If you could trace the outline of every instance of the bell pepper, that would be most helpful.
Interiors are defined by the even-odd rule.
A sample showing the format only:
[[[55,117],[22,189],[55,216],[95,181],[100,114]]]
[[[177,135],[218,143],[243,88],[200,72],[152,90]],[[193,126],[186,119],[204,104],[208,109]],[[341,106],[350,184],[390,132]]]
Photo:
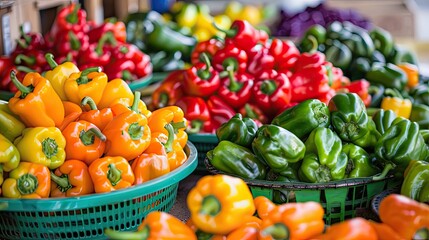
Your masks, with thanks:
[[[379,216],[381,221],[386,224],[393,228],[400,237],[404,239],[419,239],[419,235],[415,235],[420,231],[425,232],[429,226],[429,208],[425,203],[420,203],[405,196],[397,194],[391,194],[382,199],[379,208]],[[416,236],[418,238],[413,238]]]
[[[317,67],[322,65],[326,62],[326,58],[324,53],[316,51],[317,52],[309,53],[303,53],[298,56],[298,58],[295,63],[294,68],[296,72],[300,71],[306,68]]]
[[[204,63],[200,63],[193,66],[187,70],[186,70],[183,82],[184,90],[187,95],[198,96],[202,97],[209,96],[219,89],[220,83],[220,78],[218,73],[211,65],[207,56],[203,54],[204,58]]]
[[[413,104],[412,106],[411,113],[409,119],[414,122],[417,122],[419,125],[421,129],[429,129],[429,107],[428,105],[420,104]]]
[[[16,46],[14,52],[21,51],[28,51],[34,49],[44,49],[45,45],[45,41],[43,36],[41,33],[35,32],[30,32],[28,33],[24,32],[24,26],[22,23],[19,27],[19,31],[20,35],[19,39],[16,40]],[[14,55],[13,53],[10,55]]]
[[[66,128],[68,124],[75,121],[81,116],[82,112],[82,108],[78,105],[72,102],[68,101],[62,101],[63,103],[65,113],[63,122],[62,123],[58,128],[62,131]]]
[[[256,123],[252,119],[247,117],[243,118],[241,114],[237,113],[236,115],[226,122],[219,127],[216,131],[216,135],[219,141],[227,140],[244,147],[251,147],[252,141],[254,140],[258,127]]]
[[[415,87],[410,89],[409,91],[409,95],[414,99],[413,103],[416,104],[424,104],[429,106],[429,85],[427,84],[420,84]]]
[[[109,228],[104,231],[105,236],[110,239],[124,240],[129,239],[140,239],[144,240],[155,239],[166,239],[189,240],[197,240],[195,233],[184,223],[172,215],[168,213],[159,211],[152,211],[145,217],[143,221],[139,226],[136,232],[122,232],[113,230]]]
[[[134,101],[134,98],[118,98],[113,101],[109,107],[111,108],[112,113],[114,116],[119,115],[124,112],[128,112],[131,107]],[[147,118],[151,116],[152,112],[148,110],[146,104],[143,100],[139,99],[138,100],[137,109],[137,113],[144,115]]]
[[[23,123],[12,114],[14,113],[8,113],[9,109],[5,110],[7,111],[0,109],[0,133],[6,138],[10,141],[14,141],[18,136],[20,136],[25,127],[24,123]]]
[[[8,56],[0,56],[0,89],[3,90],[7,90],[9,85],[11,81],[8,73],[11,71],[9,69],[13,68],[14,64],[12,62],[11,58]]]
[[[63,8],[57,13],[56,21],[53,26],[51,30],[51,34],[54,38],[59,30],[70,30],[74,32],[84,32],[88,26],[86,20],[86,11],[82,9],[80,4],[73,3]]]
[[[198,42],[193,50],[191,54],[191,63],[195,65],[196,64],[200,62],[201,62],[201,57],[202,53],[204,53],[208,55],[209,59],[212,59],[216,52],[223,48],[223,42],[216,38],[210,38],[210,39],[203,41]]]
[[[218,234],[226,234],[240,226],[241,226],[246,217],[254,215],[255,207],[253,201],[253,197],[247,185],[242,179],[225,175],[216,175],[214,176],[205,176],[198,181],[195,187],[191,189],[187,197],[187,205],[190,211],[190,217],[197,227],[203,231]]]
[[[303,159],[305,152],[305,147],[303,142],[297,137],[294,134],[283,128],[275,125],[262,125],[257,131],[254,139],[252,143],[252,148],[255,155],[271,168],[274,172],[281,172],[289,168],[291,163],[295,163]]]
[[[214,149],[207,152],[207,157],[211,164],[217,169],[224,172],[237,175],[246,179],[264,179],[266,175],[266,167],[264,163],[254,155],[252,151],[249,149],[234,143],[226,140],[219,142],[217,146]]]
[[[104,34],[108,32],[112,33],[112,34],[117,41],[122,42],[126,42],[126,28],[125,23],[114,18],[109,18],[104,20],[101,24],[96,27],[91,29],[88,31],[89,39],[90,42],[98,42],[98,41]]]
[[[246,51],[247,52],[252,48],[260,41],[259,37],[258,30],[253,27],[248,21],[244,20],[236,20],[235,19],[228,30],[221,29],[215,25],[214,26],[220,31],[225,33],[225,40],[226,44],[232,44],[237,47]]]
[[[269,48],[269,53],[274,57],[275,63],[274,69],[279,70],[287,70],[292,68],[297,60],[300,53],[298,49],[292,41],[288,40],[284,40],[276,38],[272,38],[271,44]]]
[[[66,96],[70,101],[80,105],[82,99],[88,96],[92,98],[96,105],[99,103],[104,93],[103,92],[107,84],[108,79],[106,74],[102,72],[100,67],[95,67],[89,68],[77,73],[72,73],[69,77],[64,83],[64,91]]]
[[[16,73],[11,70],[10,77],[19,90],[9,101],[9,108],[14,114],[18,115],[24,124],[28,127],[34,127],[38,126],[43,127],[48,127],[59,126],[62,122],[64,118],[64,108],[60,98],[51,85],[48,80],[37,73],[29,73],[24,77],[22,84],[16,77]]]
[[[347,155],[342,152],[342,145],[341,140],[336,133],[328,128],[318,127],[311,132],[308,138],[305,142],[305,155],[301,166],[298,171],[298,174],[301,181],[310,182],[328,182],[334,180],[339,180],[344,179],[347,166]]]
[[[250,74],[244,73],[235,73],[230,69],[227,70],[228,75],[222,78],[220,87],[217,92],[217,95],[224,99],[229,105],[235,109],[239,109],[245,105],[249,101],[252,96],[251,94],[252,88],[254,84],[254,78]]]
[[[275,125],[279,126],[291,132],[297,136],[300,140],[305,140],[312,130],[318,127],[328,127],[330,124],[330,113],[327,105],[319,100],[315,99],[310,99],[299,103],[299,104],[285,110],[275,117],[273,119],[271,123]]]
[[[356,93],[339,93],[330,99],[328,106],[331,113],[331,123],[335,130],[343,141],[351,142],[361,147],[369,147],[374,146],[381,134],[376,129],[374,121],[368,117],[364,103]]]
[[[214,234],[202,231],[201,229],[197,229],[199,228],[193,223],[191,218],[188,218],[187,222],[186,220],[186,224],[196,235],[198,240],[199,239],[203,239],[220,240],[226,240],[226,235],[222,234]]]
[[[388,88],[386,88],[384,92],[384,96],[381,102],[380,107],[385,110],[393,110],[396,114],[398,116],[406,118],[409,118],[411,113],[412,105],[412,104],[411,100],[404,98],[403,97],[400,92],[396,89]]]
[[[324,44],[326,40],[326,28],[323,26],[319,24],[315,24],[311,26],[305,31],[304,35],[298,45],[302,52],[314,52],[320,44]]]
[[[185,70],[177,70],[170,72],[167,76],[154,91],[151,98],[151,109],[156,109],[164,107],[175,104],[183,95],[183,85],[182,81],[184,77]]]
[[[407,77],[407,87],[410,88],[417,87],[415,86],[419,85],[419,71],[417,66],[413,64],[404,62],[406,63],[401,63],[397,65],[400,68],[406,73]]]
[[[345,175],[346,174],[345,178],[352,178],[369,177],[375,175],[380,171],[372,164],[369,154],[362,148],[356,145],[349,143],[343,145],[342,151],[347,155],[348,162]]]
[[[275,209],[277,205],[271,201],[271,200],[264,196],[258,196],[254,198],[254,202],[256,210],[257,215],[260,219],[264,219],[269,217],[270,216],[270,212]]]
[[[381,84],[372,83],[368,89],[368,91],[371,96],[371,102],[369,106],[371,108],[379,108],[381,104],[381,102],[384,97],[384,95],[385,87]]]
[[[230,69],[234,71],[234,72],[243,73],[245,72],[247,68],[248,58],[247,53],[243,50],[239,48],[235,45],[225,45],[222,49],[220,49],[213,55],[212,62],[213,67],[218,71],[224,71]]]
[[[151,129],[149,127],[147,118],[143,115],[138,113],[137,110],[138,101],[140,98],[140,92],[136,91],[133,104],[130,111],[124,112],[114,117],[105,127],[102,132],[107,138],[105,151],[105,155],[110,156],[121,156],[130,161],[140,155],[148,146],[150,142]]]
[[[379,51],[387,58],[391,53],[392,52],[394,43],[393,38],[389,32],[381,28],[377,27],[378,28],[375,28],[369,32],[370,36],[374,43],[376,49]]]
[[[340,69],[344,70],[348,69],[352,59],[352,52],[348,46],[342,43],[338,40],[334,39],[332,42],[332,45],[328,46],[326,50],[325,51],[326,60],[330,62],[335,66],[340,68]]]
[[[97,105],[99,109],[107,108],[111,105],[114,100],[121,98],[128,98],[133,99],[134,97],[133,93],[130,88],[129,85],[123,80],[118,78],[116,79],[110,79],[104,89],[102,96]]]
[[[373,120],[375,124],[377,131],[378,131],[383,135],[386,131],[392,124],[392,123],[397,117],[396,113],[392,110],[388,110],[380,109],[377,111],[376,111],[372,117]]]
[[[80,66],[89,65],[90,67],[105,66],[110,61],[112,54],[111,45],[116,45],[116,41],[112,33],[108,32],[102,35],[96,42],[92,42],[86,49],[81,49],[77,57],[77,61]],[[108,42],[110,45],[107,45]]]
[[[323,65],[314,65],[309,63],[311,66],[307,66],[301,70],[297,70],[289,79],[292,91],[291,102],[301,102],[308,99],[317,98],[322,94],[328,92],[330,89],[329,83],[330,81],[327,67]],[[297,60],[297,66],[299,60]]]
[[[388,61],[396,65],[403,63],[408,63],[416,65],[418,65],[418,59],[414,52],[409,49],[404,47],[405,46],[399,46],[398,44],[394,44],[392,53],[391,54],[388,59]]]
[[[252,89],[252,94],[257,105],[259,105],[264,112],[269,116],[274,115],[280,111],[286,105],[291,101],[292,93],[291,95],[292,90],[290,81],[286,75],[282,73],[278,73],[274,70],[269,70],[264,72],[258,77],[257,77],[254,85]]]
[[[208,106],[211,118],[211,121],[213,121],[219,124],[219,125],[223,123],[228,121],[230,119],[235,115],[235,111],[221,98],[219,96],[213,95],[208,98],[207,102],[207,106]]]
[[[0,187],[3,182],[3,176],[4,176],[3,172],[9,172],[18,167],[18,166],[20,162],[20,155],[18,150],[13,143],[0,133]]]
[[[370,105],[371,101],[372,100],[368,90],[369,90],[370,84],[369,82],[364,79],[360,79],[360,80],[353,81],[349,84],[344,87],[348,92],[352,93],[356,93],[361,99],[366,107],[367,107]]]
[[[289,203],[276,206],[267,217],[262,219],[261,228],[259,235],[259,239],[263,240],[276,239],[312,239],[323,232],[325,226],[323,218],[324,210],[320,203],[312,202],[305,202],[303,203]]]
[[[395,230],[388,225],[384,223],[381,223],[370,221],[369,222],[377,234],[378,239],[381,240],[403,240],[395,231]]]
[[[199,97],[185,96],[176,101],[175,105],[182,109],[184,113],[184,116],[189,123],[186,132],[191,134],[196,133],[202,132],[203,128],[205,122],[210,121],[210,113],[207,105],[204,99]]]
[[[120,78],[126,81],[127,82],[131,82],[138,79],[137,75],[135,74],[136,70],[136,66],[134,62],[128,59],[116,59],[115,57],[114,61],[110,61],[105,67],[105,72],[108,77],[108,79]]]
[[[47,67],[47,63],[44,54],[44,52],[38,49],[33,49],[29,51],[28,52],[19,54],[15,57],[14,61],[15,65],[22,65],[29,68],[35,70],[33,71],[40,72],[45,71]]]
[[[94,185],[88,170],[88,166],[83,162],[78,160],[70,159],[72,160],[67,160],[58,168],[53,172],[50,173],[51,179],[51,188],[50,197],[73,197],[85,195],[89,194],[94,192]]]
[[[338,239],[358,240],[360,239],[377,240],[378,238],[376,232],[371,225],[368,220],[363,218],[357,217],[350,219],[343,221],[345,222],[336,223],[327,228],[326,232],[320,235],[314,237],[313,239],[321,240]]]
[[[429,202],[429,163],[421,160],[412,160],[408,165],[405,171],[400,193],[405,196],[417,201],[424,203],[425,202]]]
[[[163,155],[151,153],[143,153],[137,158],[133,162],[131,166],[135,177],[134,185],[140,184],[156,178],[164,175],[170,172],[170,167],[169,162],[167,158],[167,155]]]
[[[366,74],[365,79],[372,83],[379,83],[383,85],[388,88],[394,88],[399,90],[403,90],[407,83],[407,75],[402,69],[395,65],[390,63],[384,64],[376,64],[375,62],[370,70]]]
[[[91,97],[84,97],[82,100],[80,105],[84,107],[84,106],[88,105],[90,109],[90,110],[84,112],[80,115],[79,119],[82,120],[89,122],[95,125],[98,129],[103,130],[108,123],[114,118],[113,112],[111,108],[104,108],[100,110],[97,107],[95,103],[92,99]]]
[[[102,134],[100,129],[92,123],[82,120],[70,123],[62,132],[62,133],[66,140],[65,153],[66,151],[66,159],[73,159],[80,160],[84,162],[88,165],[93,161],[99,158],[103,155],[105,149],[105,145],[106,137]]]
[[[248,53],[248,57],[247,72],[251,74],[252,75],[258,75],[263,71],[269,70],[274,68],[276,64],[274,56],[271,55],[268,48],[261,45],[256,45],[255,47],[251,49]]]
[[[264,124],[269,122],[268,118],[262,110],[261,108],[254,104],[250,103],[245,103],[245,105],[241,108],[240,108],[238,112],[244,117],[248,117],[251,118],[256,121],[260,124]]]
[[[9,173],[9,177],[5,179],[1,187],[3,197],[10,198],[23,198],[36,199],[45,198],[49,197],[51,181],[50,177],[50,173],[49,169],[45,166],[41,164],[28,162],[20,162],[17,168],[16,168]]]
[[[58,56],[64,56],[71,55],[73,60],[74,59],[78,59],[79,54],[87,50],[89,46],[89,37],[86,33],[82,32],[64,31],[60,31],[62,32],[59,32],[56,38],[55,43],[53,47]]]

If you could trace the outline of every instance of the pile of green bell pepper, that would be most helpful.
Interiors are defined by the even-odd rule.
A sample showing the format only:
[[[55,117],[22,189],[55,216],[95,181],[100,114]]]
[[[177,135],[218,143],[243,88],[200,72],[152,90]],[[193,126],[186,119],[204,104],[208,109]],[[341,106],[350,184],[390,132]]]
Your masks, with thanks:
[[[403,195],[420,202],[424,202],[429,203],[429,163],[427,162],[416,160],[414,160],[409,163],[405,172],[405,176],[400,191],[401,195]]]

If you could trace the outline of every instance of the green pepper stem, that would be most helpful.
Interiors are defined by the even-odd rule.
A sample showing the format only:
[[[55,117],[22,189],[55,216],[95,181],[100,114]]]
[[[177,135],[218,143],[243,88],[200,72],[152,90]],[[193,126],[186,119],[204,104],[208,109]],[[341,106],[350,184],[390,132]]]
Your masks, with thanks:
[[[24,27],[22,23],[19,27],[19,31],[21,36],[25,41],[27,45],[27,46],[31,43],[31,39],[32,40],[30,36],[28,36],[24,31]]]
[[[139,125],[138,122],[134,122],[130,124],[128,128],[128,133],[131,139],[134,140],[138,140],[142,138],[144,129],[144,126]]]
[[[36,71],[28,67],[24,66],[17,66],[16,69],[21,72],[29,73],[32,72],[36,72]]]
[[[311,43],[312,44],[312,48],[307,52],[311,53],[315,53],[317,51],[318,47],[318,42],[315,36],[311,35],[308,35],[307,38]]]
[[[69,183],[68,175],[64,174],[62,176],[58,176],[52,172],[50,172],[51,180],[55,182],[58,186],[58,189],[62,192],[64,193],[65,192],[71,188],[72,188],[72,186],[70,182]]]
[[[79,50],[81,47],[81,43],[76,35],[73,31],[69,31],[68,34],[71,47],[72,50]]]
[[[395,97],[401,99],[403,99],[403,97],[400,92],[396,89],[388,88],[386,88],[384,92],[385,97],[386,96]]]
[[[328,182],[332,180],[332,176],[331,175],[330,170],[327,166],[323,165],[320,165],[315,172],[316,181],[319,182]]]
[[[133,80],[132,77],[132,75],[130,71],[128,70],[124,70],[123,69],[121,78],[126,81],[130,81]]]
[[[417,230],[414,236],[413,235],[413,239],[429,239],[429,228],[425,227],[422,228]]]
[[[85,146],[91,145],[94,144],[95,138],[96,137],[98,137],[102,142],[106,141],[106,138],[104,134],[103,135],[99,128],[91,128],[87,130],[88,131],[82,130],[80,133],[80,139]]]
[[[180,121],[182,122],[173,122],[169,123],[171,124],[173,128],[175,133],[176,133],[178,129],[181,129],[186,127],[186,122],[184,121]]]
[[[273,80],[264,80],[260,87],[260,91],[265,94],[268,95],[269,95],[273,94],[276,89],[277,89],[277,85],[275,81]]]
[[[199,120],[192,120],[190,123],[190,128],[189,128],[185,131],[190,134],[195,134],[199,132],[200,132],[200,131],[203,126],[203,122]]]
[[[203,198],[201,205],[200,214],[205,214],[211,216],[216,216],[221,210],[221,205],[218,199],[213,195],[209,195]]]
[[[86,84],[91,81],[90,80],[87,75],[93,72],[101,72],[101,67],[91,67],[82,71],[80,76],[76,81],[78,85],[85,84]]]
[[[226,37],[231,38],[237,35],[238,31],[236,28],[227,29],[223,29],[218,26],[215,22],[212,22],[213,27],[219,31],[225,33]]]
[[[24,49],[26,49],[30,46],[24,41],[26,40],[19,39],[17,39],[15,40],[18,46]]]
[[[58,146],[56,141],[52,138],[50,138],[48,137],[42,141],[42,150],[45,156],[50,159],[58,153]]]
[[[141,98],[140,100],[141,94],[141,92],[139,91],[135,91],[134,93],[134,97],[133,102],[130,108],[133,111],[137,113],[139,112],[138,108]]]
[[[81,101],[81,106],[84,106],[89,105],[90,109],[92,110],[96,110],[98,109],[95,102],[94,101],[91,97],[88,96],[84,97]]]
[[[174,130],[173,126],[169,123],[164,126],[168,133],[168,138],[166,142],[164,143],[163,144],[165,149],[167,153],[169,153],[174,150],[173,149],[174,136]]]
[[[22,83],[18,80],[16,76],[16,73],[13,69],[10,73],[10,76],[11,80],[13,83],[21,93],[20,99],[21,98],[25,98],[25,96],[26,96],[34,90],[34,86],[31,85],[27,86],[23,85],[23,83]]]
[[[249,118],[256,119],[258,119],[258,115],[256,113],[247,102],[244,107],[246,114]]]
[[[200,57],[202,60],[204,64],[205,62],[205,67],[202,69],[198,69],[197,72],[198,77],[199,77],[204,80],[206,80],[210,78],[211,77],[211,73],[210,71],[211,65],[209,57],[207,54],[208,53],[202,52],[204,53],[201,53]]]
[[[169,100],[169,96],[168,93],[164,92],[162,92],[161,94],[160,92],[159,99],[159,105],[158,103],[159,108],[163,108],[163,107],[167,106]]]
[[[148,239],[149,235],[149,227],[146,225],[144,229],[140,231],[132,232],[124,232],[116,231],[112,229],[105,229],[104,235],[109,239],[122,240],[132,240],[139,239],[144,240]]]
[[[113,185],[111,186],[116,186],[118,184],[121,179],[122,171],[117,168],[116,168],[115,164],[111,163],[108,166],[108,168],[107,177],[110,182]]]
[[[59,65],[57,63],[54,59],[54,55],[51,53],[46,53],[45,56],[45,58],[51,69],[53,69]]]
[[[275,224],[268,227],[262,230],[262,235],[265,236],[269,235],[275,240],[285,240],[289,239],[289,235],[290,236],[288,227],[285,224],[281,223],[275,223]]]
[[[226,70],[228,74],[229,81],[229,85],[228,87],[231,92],[237,92],[242,89],[243,83],[239,83],[236,79],[234,75],[234,72],[233,67],[228,66],[226,69]]]
[[[36,58],[33,56],[30,57],[23,54],[18,54],[15,59],[15,64],[22,64],[22,62],[25,62],[25,64],[30,65],[34,65],[36,62]]]
[[[79,5],[81,4],[75,4],[74,7],[73,11],[66,16],[66,20],[68,23],[72,23],[73,24],[78,22],[78,18],[77,14],[81,6]]]
[[[23,195],[34,193],[38,187],[38,179],[33,175],[29,173],[26,173],[18,178],[17,183],[17,188],[19,192]]]
[[[386,164],[386,165],[381,173],[376,175],[371,178],[375,181],[376,181],[384,179],[390,170],[394,169],[394,164],[390,163]]]
[[[116,39],[115,39],[113,34],[110,30],[109,32],[104,33],[98,42],[96,48],[95,47],[95,51],[99,57],[100,56],[103,54],[103,48],[106,42],[110,42],[112,45],[116,45]]]

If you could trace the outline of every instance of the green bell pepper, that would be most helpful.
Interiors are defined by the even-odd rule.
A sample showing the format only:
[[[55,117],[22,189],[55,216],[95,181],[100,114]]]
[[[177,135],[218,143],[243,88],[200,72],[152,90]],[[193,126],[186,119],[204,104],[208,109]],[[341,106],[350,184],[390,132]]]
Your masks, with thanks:
[[[273,188],[273,194],[272,201],[277,204],[281,204],[294,201],[295,199],[295,195],[294,191],[289,190],[285,189]],[[273,181],[280,183],[284,183],[289,184],[294,181],[284,176],[276,174],[274,174],[275,176],[269,178],[269,179],[266,180]],[[274,175],[269,172],[267,175]]]
[[[262,160],[274,171],[278,173],[285,171],[290,167],[290,163],[296,163],[304,158],[305,151],[305,147],[303,142],[299,138],[289,131],[279,126],[268,124],[260,126],[252,143],[252,150],[258,158]]]
[[[370,87],[368,88],[368,92],[371,96],[371,102],[369,106],[369,107],[374,108],[379,108],[381,105],[382,99],[384,98],[384,94],[385,88],[382,84],[371,83]]]
[[[153,72],[166,72],[173,71],[178,69],[182,69],[185,67],[185,63],[182,59],[182,52],[178,51],[174,53],[168,53],[164,51],[159,51],[155,52],[149,52],[147,53],[150,57],[153,68]]]
[[[409,164],[406,170],[405,169],[404,179],[401,187],[400,194],[420,202],[424,202],[429,203],[429,163],[422,161],[416,160],[412,160]]]
[[[209,161],[215,168],[224,172],[237,175],[246,179],[265,179],[266,173],[266,166],[255,156],[251,150],[247,148],[226,140],[218,143],[218,145],[212,150],[208,151],[206,155]]]
[[[369,177],[375,175],[380,171],[372,164],[369,154],[362,148],[356,145],[349,143],[343,145],[342,151],[346,154],[348,158],[348,162],[346,170],[346,178],[352,178]]]
[[[388,128],[392,125],[392,122],[396,119],[397,115],[396,114],[393,110],[389,110],[379,109],[372,117],[373,120],[375,124],[377,130],[380,134],[384,134]]]
[[[347,165],[347,155],[342,152],[342,144],[341,140],[335,132],[328,128],[322,127],[318,127],[312,131],[305,143],[306,150],[304,158],[298,172],[299,180],[307,182],[328,182],[328,181],[344,179]]]
[[[352,24],[348,22],[343,22],[343,25],[344,29],[349,31],[352,33],[351,36],[344,40],[343,39],[343,43],[349,47],[354,57],[370,57],[372,56],[375,49],[374,43],[369,34],[366,30],[356,25]]]
[[[397,64],[404,63],[410,63],[415,65],[418,66],[418,60],[416,55],[408,49],[399,46],[395,44],[393,48],[393,50],[389,58],[388,57],[389,61],[390,62],[397,65]]]
[[[377,27],[372,30],[368,33],[373,41],[376,50],[380,51],[385,57],[385,58],[389,57],[391,53],[393,50],[394,45],[394,41],[392,35],[387,31],[381,28]]]
[[[331,124],[340,137],[343,141],[350,142],[365,148],[374,146],[381,134],[377,130],[374,122],[367,114],[365,106],[360,97],[355,93],[340,93],[332,97],[328,105],[331,115]]]
[[[421,83],[415,87],[411,89],[410,88],[409,94],[411,98],[412,96],[413,102],[413,104],[421,104],[428,105],[429,107],[429,85],[427,84]]]
[[[329,126],[330,122],[330,113],[327,105],[319,100],[317,99],[310,99],[302,102],[292,107],[287,109],[272,119],[272,123],[290,131],[302,140],[305,140],[312,130],[318,127],[325,127]]]
[[[403,90],[406,85],[407,81],[407,75],[402,69],[395,65],[391,63],[384,64],[382,63],[374,63],[371,69],[367,73],[365,78],[372,83],[378,83],[383,84],[387,88],[395,88],[399,90]]]
[[[362,57],[358,57],[351,61],[349,69],[346,72],[350,79],[354,80],[356,79],[360,79],[364,78],[366,74],[371,68],[371,62],[368,58]]]
[[[333,40],[331,45],[326,48],[325,52],[326,60],[330,62],[336,67],[338,67],[344,70],[348,69],[352,59],[352,53],[349,47],[337,40]]]
[[[318,24],[315,24],[308,28],[304,34],[298,46],[301,52],[311,52],[315,50],[319,45],[324,43],[326,39],[326,29],[322,26]]]
[[[241,114],[237,113],[233,117],[223,124],[216,130],[216,134],[219,141],[227,140],[235,143],[242,146],[247,147],[251,147],[252,142],[255,137],[258,127],[255,121],[247,117],[243,118]]]
[[[352,35],[351,34],[350,32],[345,30],[342,23],[339,21],[334,21],[327,25],[326,28],[326,41],[324,42],[328,42],[327,44],[329,45],[329,41],[327,40],[340,39],[346,39],[344,36],[344,35],[349,34],[348,36]]]
[[[412,107],[411,114],[409,118],[411,121],[416,122],[419,124],[420,128],[425,129],[429,129],[429,107],[428,105],[420,104],[413,104]]]

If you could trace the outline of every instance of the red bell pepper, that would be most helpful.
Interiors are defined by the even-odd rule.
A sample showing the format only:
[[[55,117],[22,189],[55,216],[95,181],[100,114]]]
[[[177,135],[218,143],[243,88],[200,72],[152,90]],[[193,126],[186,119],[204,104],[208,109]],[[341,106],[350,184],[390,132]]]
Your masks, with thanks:
[[[47,63],[45,56],[44,57],[45,52],[41,50],[35,49],[31,49],[33,50],[26,51],[25,55],[24,53],[19,54],[15,57],[14,62],[17,65],[21,65],[26,66],[38,72],[42,72],[49,69],[49,65]]]
[[[313,98],[317,98],[321,95],[327,92],[331,89],[329,85],[330,80],[329,79],[327,66],[323,65],[312,65],[314,66],[309,66],[296,72],[289,78],[292,88],[292,95],[291,102],[301,102],[305,100]]]
[[[111,55],[110,46],[106,46],[106,43],[112,44],[116,44],[116,41],[111,33],[108,32],[101,36],[98,42],[94,42],[89,44],[88,48],[80,50],[77,61],[80,66],[84,65],[93,67],[100,66],[105,66],[111,59]]]
[[[212,59],[215,53],[222,48],[223,48],[223,42],[216,38],[212,38],[210,39],[205,41],[199,42],[196,44],[191,54],[191,63],[195,65],[196,64],[200,62],[203,60],[199,57],[202,53],[206,53],[210,59]]]
[[[261,73],[259,77],[256,78],[255,84],[252,90],[252,95],[253,93],[255,103],[264,111],[267,116],[271,117],[275,114],[286,105],[291,101],[291,85],[289,79],[284,73],[278,73],[272,69],[271,70],[267,70]]]
[[[355,93],[359,95],[359,96],[367,107],[370,105],[371,101],[371,96],[368,91],[370,84],[367,80],[363,79],[359,79],[361,80],[356,80],[351,82],[349,85],[345,86],[345,89],[347,89],[347,91],[351,93]]]
[[[112,49],[112,56],[116,59],[127,59],[132,61],[135,65],[135,69],[134,74],[138,77],[136,78],[141,78],[146,76],[152,73],[152,64],[150,61],[150,57],[144,53],[136,46],[131,44],[125,43],[120,43]]]
[[[25,33],[22,24],[19,28],[20,34],[20,38],[16,40],[17,44],[16,47],[14,51],[29,50],[35,49],[40,50],[42,50],[46,47],[44,38],[42,34],[40,33],[33,32],[29,33]]]
[[[318,66],[323,64],[326,62],[326,58],[324,54],[320,52],[309,53],[305,52],[300,55],[296,61],[295,66],[295,71],[299,71],[307,67],[309,67]]]
[[[253,75],[257,75],[261,72],[265,70],[268,70],[273,69],[276,63],[274,57],[269,53],[269,49],[264,47],[264,46],[258,44],[248,52],[248,54],[249,60],[248,58],[247,72],[248,72]]]
[[[79,54],[80,51],[85,51],[89,46],[89,37],[84,32],[80,32],[76,33],[72,31],[65,31],[57,34],[57,40],[56,38],[55,43],[54,49],[55,49],[57,54],[63,56],[69,54],[70,52],[74,60],[75,59],[76,59]]]
[[[254,83],[254,79],[252,75],[245,73],[234,73],[232,70],[228,70],[228,76],[221,79],[221,85],[219,89],[217,94],[226,102],[232,107],[237,110],[250,100],[252,88]]]
[[[246,103],[239,111],[243,117],[247,117],[251,118],[259,123],[264,124],[268,123],[269,121],[268,117],[265,114],[261,109],[260,107],[254,104],[250,103]]]
[[[231,44],[247,52],[251,50],[260,40],[260,37],[266,38],[260,34],[258,30],[253,27],[250,23],[245,20],[235,20],[231,25],[230,29],[228,30],[216,28],[226,34],[225,39],[225,44],[227,45]]]
[[[150,104],[151,109],[156,109],[165,107],[170,105],[174,105],[183,95],[183,85],[182,80],[183,82],[184,74],[185,70],[175,70],[168,74],[168,75],[154,91],[152,94],[152,100]]]
[[[184,116],[189,122],[186,132],[191,133],[196,133],[201,132],[205,123],[210,120],[210,114],[209,109],[204,99],[198,97],[186,96],[179,99],[175,104],[177,106],[181,108],[184,112]]]
[[[116,40],[120,42],[125,43],[126,41],[126,27],[124,22],[120,21],[119,21],[115,18],[108,18],[100,25],[92,29],[90,29],[88,33],[90,42],[98,42],[101,37],[107,32],[111,32]]]
[[[216,133],[216,131],[221,125],[221,124],[211,119],[207,120],[209,121],[204,122],[203,129],[202,127],[202,132],[207,133],[214,133],[212,134]]]
[[[0,56],[0,89],[3,90],[8,90],[8,86],[11,81],[9,76],[10,70],[13,66],[12,59],[6,56]]]
[[[233,108],[232,108],[226,103],[218,96],[214,95],[212,95],[208,98],[207,103],[207,104],[211,117],[211,121],[216,122],[212,124],[222,124],[226,122],[230,119],[235,115],[235,112]]]
[[[213,66],[217,71],[223,71],[228,69],[229,68],[233,68],[233,70],[238,72],[241,73],[245,72],[247,68],[248,57],[246,52],[245,51],[240,49],[232,44],[229,44],[215,53],[212,60]]]
[[[299,50],[298,49],[292,41],[288,40],[282,40],[277,38],[273,38],[271,44],[269,48],[269,53],[273,56],[275,60],[275,64],[274,68],[279,71],[286,71],[291,69],[294,67],[297,60],[300,54]]]
[[[116,59],[112,60],[105,66],[104,71],[110,80],[112,79],[119,78],[124,80],[125,81],[129,82],[135,80],[139,79],[138,78],[135,73],[136,66],[134,62],[132,60],[126,59]]]
[[[217,91],[220,86],[220,77],[218,72],[213,69],[207,56],[204,52],[202,55],[203,57],[204,63],[198,63],[185,71],[185,74],[183,82],[184,90],[187,95],[197,96],[202,97],[206,97],[211,95]]]
[[[16,86],[12,81],[10,77],[10,72],[13,71],[14,71],[19,81],[20,80],[24,79],[25,75],[30,72],[35,72],[35,70],[29,68],[24,66],[12,66],[6,72],[1,81],[3,83],[2,85],[6,86],[7,83],[7,90],[13,93],[17,92],[18,90]]]
[[[51,29],[50,35],[55,39],[60,32],[66,32],[71,31],[75,33],[83,32],[87,32],[89,25],[87,25],[86,16],[86,11],[82,9],[80,4],[72,3],[71,4],[61,9],[58,13],[54,23]]]

